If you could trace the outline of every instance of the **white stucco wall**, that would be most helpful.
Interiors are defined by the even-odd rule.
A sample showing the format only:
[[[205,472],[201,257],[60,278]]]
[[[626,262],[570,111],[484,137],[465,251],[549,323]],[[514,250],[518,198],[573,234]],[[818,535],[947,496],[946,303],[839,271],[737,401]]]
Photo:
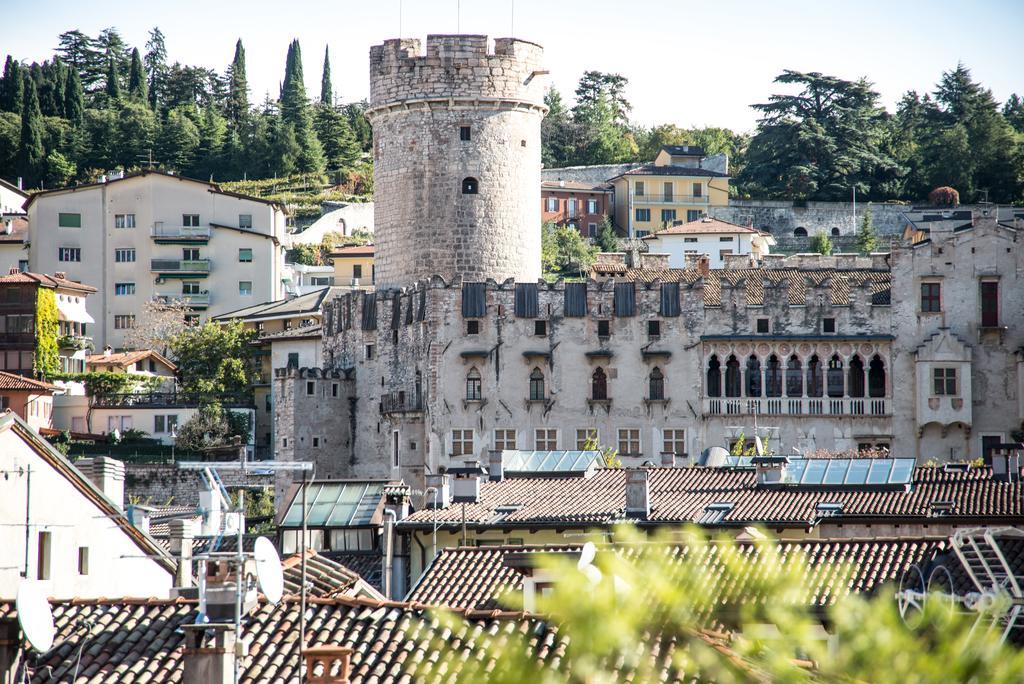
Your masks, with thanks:
[[[725,235],[719,234],[697,235],[665,235],[651,238],[647,241],[652,252],[669,254],[669,268],[685,268],[685,253],[689,251],[710,256],[710,268],[721,268],[725,266],[725,262],[720,256],[720,251],[724,249],[732,250],[733,254],[742,255],[751,253],[751,234],[739,234]],[[697,242],[686,242],[686,238],[693,238]],[[730,241],[722,241],[721,238],[730,238]]]

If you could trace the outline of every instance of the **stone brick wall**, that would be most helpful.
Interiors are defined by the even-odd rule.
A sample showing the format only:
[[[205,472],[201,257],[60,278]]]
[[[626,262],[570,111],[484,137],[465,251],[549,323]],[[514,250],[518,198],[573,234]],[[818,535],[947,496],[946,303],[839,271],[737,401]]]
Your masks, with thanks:
[[[487,36],[428,36],[425,56],[421,56],[419,40],[391,40],[371,49],[371,103],[367,113],[374,131],[374,210],[376,282],[380,288],[401,287],[432,275],[532,279],[540,277],[540,218],[535,208],[540,180],[540,125],[544,112],[540,46],[511,39],[496,39],[493,53],[487,51]],[[472,178],[476,193],[463,193],[463,183]],[[462,140],[461,128],[468,127],[470,140]]]
[[[200,491],[203,486],[198,471],[180,469],[173,465],[143,464],[125,463],[125,501],[153,505],[198,505]],[[244,486],[270,486],[274,484],[273,476],[235,471],[219,471],[219,475],[228,490]]]
[[[752,200],[740,200],[732,199],[727,207],[709,207],[709,216],[741,225],[749,225],[752,221],[755,228],[768,231],[778,238],[791,237],[797,228],[804,227],[809,237],[820,231],[832,236],[832,228],[838,228],[841,236],[856,234],[865,209],[870,206],[873,223],[879,235],[896,236],[901,234],[905,222],[902,217],[903,213],[910,209],[909,205],[885,203],[858,203],[856,221],[853,214],[853,205],[849,202],[815,202],[797,203],[790,201]]]

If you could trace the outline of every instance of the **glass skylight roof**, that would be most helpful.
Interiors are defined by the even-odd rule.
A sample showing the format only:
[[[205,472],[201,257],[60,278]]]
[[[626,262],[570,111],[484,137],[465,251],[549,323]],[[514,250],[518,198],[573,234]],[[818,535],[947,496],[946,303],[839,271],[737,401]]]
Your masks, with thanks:
[[[583,472],[588,470],[592,467],[604,467],[603,459],[599,451],[515,451],[507,450],[502,452],[503,467],[506,472],[529,472],[533,473],[552,472]]]
[[[384,487],[384,482],[333,482],[317,483],[307,484],[306,503],[308,511],[307,527],[341,527],[370,525],[374,514],[380,503]],[[302,493],[298,490],[282,523],[282,527],[302,527]]]
[[[784,467],[783,482],[792,485],[829,486],[837,487],[848,486],[861,486],[906,485],[912,481],[916,461],[912,458],[896,458],[874,459],[863,458],[843,459],[823,459],[791,458]],[[753,467],[752,457],[728,456],[724,462],[723,467]]]

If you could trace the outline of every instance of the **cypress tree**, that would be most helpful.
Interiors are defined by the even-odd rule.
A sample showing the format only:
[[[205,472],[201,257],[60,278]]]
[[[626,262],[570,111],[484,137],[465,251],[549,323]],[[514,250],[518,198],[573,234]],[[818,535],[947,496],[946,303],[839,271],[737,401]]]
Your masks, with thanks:
[[[79,125],[82,121],[84,109],[84,96],[82,83],[77,70],[69,67],[66,81],[64,95],[64,107],[65,117],[75,125]]]
[[[147,90],[146,77],[138,48],[133,48],[131,55],[131,63],[129,77],[128,93],[130,97],[144,103],[147,99]]]
[[[300,46],[296,38],[289,46],[286,62],[285,76],[282,88],[281,103],[281,113],[283,120],[287,123],[296,125],[306,107],[307,103],[302,67]]]
[[[161,88],[166,70],[166,49],[163,34],[157,26],[150,31],[150,37],[146,44],[147,51],[145,56],[144,62],[149,79],[149,102],[152,109],[157,109],[160,99]]]
[[[21,116],[21,134],[17,160],[18,172],[24,179],[27,186],[33,187],[37,185],[41,174],[45,153],[43,142],[43,121],[35,85],[31,77],[27,73],[24,77],[24,86],[23,106]]]
[[[112,55],[108,59],[108,65],[106,79],[106,93],[111,99],[116,100],[120,98],[120,86],[118,80],[117,65]]]
[[[3,87],[0,91],[0,109],[20,114],[22,109],[23,91],[23,78],[21,65],[8,54],[4,68]]]
[[[320,100],[321,104],[329,106],[332,104],[333,96],[333,90],[331,80],[331,70],[329,58],[329,47],[325,47],[325,52],[322,77]]]
[[[249,110],[247,81],[245,59],[245,51],[241,39],[237,39],[234,56],[229,69],[229,92],[227,106],[228,119],[237,129],[247,117]]]

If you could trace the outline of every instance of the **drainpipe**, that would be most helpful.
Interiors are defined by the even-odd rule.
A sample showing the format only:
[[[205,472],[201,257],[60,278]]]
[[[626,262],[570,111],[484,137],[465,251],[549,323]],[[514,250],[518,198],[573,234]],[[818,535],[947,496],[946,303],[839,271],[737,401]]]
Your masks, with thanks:
[[[385,598],[392,599],[393,548],[394,526],[397,521],[397,513],[393,510],[384,510],[385,522],[385,533],[386,537],[385,542],[384,570],[383,585]]]
[[[437,519],[437,505],[438,487],[429,487],[424,490],[424,494],[433,492],[433,514],[432,533],[431,556],[431,560],[437,556]]]

